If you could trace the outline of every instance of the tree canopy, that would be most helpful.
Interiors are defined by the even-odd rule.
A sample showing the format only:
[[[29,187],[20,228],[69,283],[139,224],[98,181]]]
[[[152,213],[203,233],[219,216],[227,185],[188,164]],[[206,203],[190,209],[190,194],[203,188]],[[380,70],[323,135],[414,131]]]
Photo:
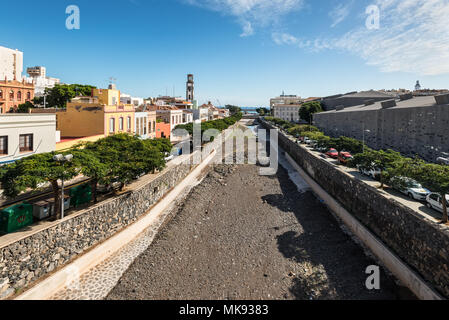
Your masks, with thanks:
[[[320,101],[311,101],[311,102],[307,102],[302,105],[299,111],[299,114],[300,118],[308,123],[311,123],[313,114],[321,112],[323,112],[323,109]]]
[[[72,99],[78,96],[90,96],[93,88],[94,90],[96,87],[90,85],[70,84],[57,84],[52,88],[45,88],[46,100],[46,107],[65,108],[68,102]],[[44,105],[44,97],[36,97],[33,102],[37,105]]]

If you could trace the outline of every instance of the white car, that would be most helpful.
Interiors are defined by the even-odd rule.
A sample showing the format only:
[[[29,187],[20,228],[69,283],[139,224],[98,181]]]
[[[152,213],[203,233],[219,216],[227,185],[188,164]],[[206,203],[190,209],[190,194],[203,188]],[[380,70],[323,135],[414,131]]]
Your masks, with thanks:
[[[307,137],[304,138],[304,143],[308,144],[308,145],[312,143],[312,140]]]
[[[363,169],[359,166],[357,166],[358,169],[360,173],[366,176],[368,176],[374,179],[375,180],[380,180],[381,174],[381,170],[379,169],[371,169],[369,170]]]
[[[423,186],[416,181],[410,178],[404,177],[395,177],[392,181],[393,188],[408,196],[409,198],[421,201],[426,201],[428,196],[431,192],[427,189],[423,188]],[[403,184],[407,184],[409,186],[404,187]]]
[[[434,193],[432,193],[427,196],[427,207],[434,209],[442,213],[443,213],[443,209],[442,198],[440,194]],[[447,208],[449,208],[449,195],[444,196],[446,197]]]

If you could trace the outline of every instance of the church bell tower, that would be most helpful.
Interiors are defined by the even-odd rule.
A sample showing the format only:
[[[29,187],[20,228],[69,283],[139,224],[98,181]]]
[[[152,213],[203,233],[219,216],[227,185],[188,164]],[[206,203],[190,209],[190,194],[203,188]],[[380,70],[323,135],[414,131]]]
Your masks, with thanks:
[[[190,102],[192,102],[194,99],[194,83],[193,74],[188,74],[187,78],[186,91],[186,100]]]

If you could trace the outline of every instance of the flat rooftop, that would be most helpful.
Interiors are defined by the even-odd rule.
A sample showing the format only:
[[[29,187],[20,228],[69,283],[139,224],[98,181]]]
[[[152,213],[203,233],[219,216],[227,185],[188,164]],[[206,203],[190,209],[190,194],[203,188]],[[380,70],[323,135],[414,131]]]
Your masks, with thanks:
[[[391,110],[408,108],[429,107],[437,105],[434,96],[426,96],[422,97],[415,97],[411,99],[407,100],[394,99],[397,105],[392,107],[385,110]],[[329,111],[321,113],[320,114],[342,113],[347,112],[367,111],[378,110],[382,110],[382,102],[377,102],[371,105],[366,106],[362,105],[351,107],[347,107],[343,110],[338,111],[334,110]]]

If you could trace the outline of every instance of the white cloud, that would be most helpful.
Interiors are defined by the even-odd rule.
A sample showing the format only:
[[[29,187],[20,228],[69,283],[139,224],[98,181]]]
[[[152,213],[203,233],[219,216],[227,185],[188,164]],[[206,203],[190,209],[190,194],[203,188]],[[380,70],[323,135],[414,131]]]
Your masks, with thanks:
[[[312,50],[334,49],[346,51],[361,57],[370,65],[378,67],[382,72],[406,72],[427,75],[449,74],[449,0],[375,0],[374,4],[380,8],[380,28],[376,30],[370,30],[366,28],[365,21],[360,21],[360,26],[353,29],[338,38],[326,38],[311,40],[299,39],[287,34],[273,36],[273,41],[278,44],[288,44]]]
[[[333,28],[342,22],[346,19],[350,12],[351,7],[353,3],[353,1],[351,1],[345,4],[340,4],[335,7],[330,13],[329,11],[329,15],[333,21],[332,25],[330,26]]]
[[[250,36],[254,34],[254,29],[253,31],[252,25],[251,23],[247,21],[244,25],[243,27],[243,31],[240,37],[246,37]]]
[[[222,13],[222,14],[227,15],[234,16],[242,26],[243,31],[242,36],[248,36],[254,34],[254,26],[266,26],[277,22],[287,14],[301,9],[304,0],[184,0],[186,3]]]

